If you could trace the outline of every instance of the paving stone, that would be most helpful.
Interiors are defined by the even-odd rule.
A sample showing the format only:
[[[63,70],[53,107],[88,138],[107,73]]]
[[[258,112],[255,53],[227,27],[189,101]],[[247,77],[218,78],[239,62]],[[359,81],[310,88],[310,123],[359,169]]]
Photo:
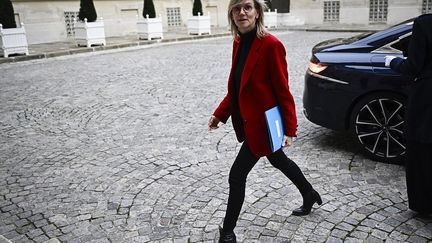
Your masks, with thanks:
[[[354,238],[348,237],[344,239],[344,242],[349,243],[360,243],[364,241],[356,238]]]
[[[327,229],[333,229],[335,226],[335,224],[325,221],[320,223],[319,222],[319,226],[324,228]]]
[[[372,219],[366,219],[360,223],[362,224],[360,225],[363,225],[370,228],[375,228],[378,224],[378,222]]]
[[[425,238],[415,235],[412,235],[414,236],[410,236],[408,239],[408,242],[419,243],[425,243],[429,241]]]
[[[412,232],[413,234],[415,230],[412,225],[407,224],[403,224],[396,228],[396,230],[404,234],[408,235],[412,235]]]
[[[388,234],[387,232],[377,229],[373,229],[372,232],[372,234],[371,235],[379,239],[385,240],[387,238]]]
[[[33,239],[37,237],[38,236],[42,235],[44,232],[40,229],[35,229],[30,231],[26,234],[29,238]]]
[[[4,236],[0,235],[0,243],[10,243],[10,240],[6,239]]]
[[[360,221],[354,218],[350,217],[346,218],[345,218],[343,222],[347,223],[351,225],[356,226],[360,224]]]
[[[385,242],[385,241],[374,236],[370,235],[366,240],[366,242],[376,243],[380,243]]]
[[[294,231],[284,228],[282,228],[282,229],[278,231],[278,236],[287,238],[291,238],[293,236],[294,232]]]
[[[334,229],[333,231],[332,229],[331,236],[332,236],[343,239],[350,233],[347,231],[342,230],[338,229]]]
[[[380,222],[386,219],[386,217],[378,213],[374,213],[368,216],[368,217],[372,219]]]
[[[408,238],[410,236],[401,233],[397,231],[394,231],[389,234],[389,239],[399,242],[405,242]]]
[[[369,234],[361,231],[356,230],[352,232],[351,231],[349,235],[357,239],[359,239],[363,240],[367,238]]]
[[[343,222],[339,224],[335,227],[338,229],[339,229],[350,232],[351,231],[355,228],[355,227],[349,224],[345,223],[344,224]]]
[[[39,236],[38,236],[32,239],[36,242],[45,242],[50,239],[45,235],[41,235]]]
[[[326,242],[326,238],[328,237],[318,236],[320,235],[313,235],[313,234],[309,236],[307,241],[314,242]]]
[[[59,243],[61,242],[57,239],[55,238],[51,238],[53,239],[50,239],[44,242],[45,243]]]
[[[342,239],[334,237],[329,237],[326,242],[327,243],[342,243],[343,241]]]

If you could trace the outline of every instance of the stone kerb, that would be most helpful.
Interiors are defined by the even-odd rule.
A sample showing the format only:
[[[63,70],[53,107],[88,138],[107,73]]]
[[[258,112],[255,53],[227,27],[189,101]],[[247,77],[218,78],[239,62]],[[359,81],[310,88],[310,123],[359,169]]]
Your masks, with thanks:
[[[100,21],[92,22],[87,22],[87,18],[85,18],[83,22],[74,20],[75,37],[76,45],[79,46],[85,46],[89,47],[93,45],[102,45],[106,46],[106,44],[104,26],[103,18],[100,18]]]
[[[209,11],[207,16],[203,15],[200,14],[202,13],[198,13],[198,16],[189,16],[187,22],[187,24],[188,34],[193,35],[211,34],[211,29],[210,27],[211,19]]]
[[[7,57],[11,54],[22,54],[29,55],[27,38],[26,37],[26,33],[25,28],[23,23],[21,23],[21,27],[19,28],[11,28],[3,29],[3,27],[0,23],[0,45],[3,52],[3,57]]]
[[[137,30],[138,38],[141,39],[145,39],[150,40],[154,38],[158,38],[163,39],[163,37],[162,16],[160,15],[156,18],[149,18],[149,15],[146,15],[146,18],[142,20],[138,20],[137,23]]]

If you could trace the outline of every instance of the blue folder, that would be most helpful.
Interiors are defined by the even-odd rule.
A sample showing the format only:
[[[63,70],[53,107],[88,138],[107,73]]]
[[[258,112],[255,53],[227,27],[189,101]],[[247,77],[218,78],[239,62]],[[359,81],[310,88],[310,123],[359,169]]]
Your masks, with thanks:
[[[284,133],[283,122],[279,106],[276,106],[266,111],[265,110],[265,115],[267,126],[269,137],[270,145],[273,153],[274,152],[278,150],[282,147],[283,137]]]

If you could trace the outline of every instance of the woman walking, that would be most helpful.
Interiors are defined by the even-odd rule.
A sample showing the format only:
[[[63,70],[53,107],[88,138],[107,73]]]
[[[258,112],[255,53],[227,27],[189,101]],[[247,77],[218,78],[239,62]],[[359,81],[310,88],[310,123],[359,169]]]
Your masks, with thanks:
[[[245,195],[245,189],[247,176],[260,157],[266,156],[272,165],[278,169],[291,180],[300,192],[303,198],[303,205],[293,211],[293,215],[299,216],[308,215],[311,211],[312,206],[317,202],[320,206],[322,201],[320,196],[306,179],[298,166],[284,154],[282,149],[272,152],[269,141],[264,112],[278,105],[281,111],[284,129],[283,146],[292,146],[292,139],[296,134],[297,123],[294,100],[289,90],[287,66],[285,49],[282,43],[275,37],[266,31],[263,23],[265,4],[263,0],[230,0],[228,8],[228,16],[231,26],[231,31],[234,36],[231,72],[228,81],[228,93],[211,116],[208,122],[209,129],[217,129],[220,122],[226,123],[230,116],[238,141],[243,143],[229,173],[229,195],[226,215],[221,229],[219,242],[236,242],[236,237],[233,231],[240,213]]]

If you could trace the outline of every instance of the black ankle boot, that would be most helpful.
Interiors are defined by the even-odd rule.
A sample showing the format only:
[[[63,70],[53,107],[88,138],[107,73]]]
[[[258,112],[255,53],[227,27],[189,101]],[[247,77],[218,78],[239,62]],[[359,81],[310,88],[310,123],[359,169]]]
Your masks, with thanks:
[[[306,194],[303,198],[303,205],[300,207],[294,210],[293,209],[292,215],[299,216],[303,216],[308,215],[311,211],[312,207],[315,203],[319,203],[317,204],[320,205],[322,204],[322,200],[318,192],[313,189],[312,190],[312,191]]]
[[[229,232],[225,232],[220,226],[219,228],[220,235],[219,242],[220,243],[236,243],[236,237],[233,231]]]

